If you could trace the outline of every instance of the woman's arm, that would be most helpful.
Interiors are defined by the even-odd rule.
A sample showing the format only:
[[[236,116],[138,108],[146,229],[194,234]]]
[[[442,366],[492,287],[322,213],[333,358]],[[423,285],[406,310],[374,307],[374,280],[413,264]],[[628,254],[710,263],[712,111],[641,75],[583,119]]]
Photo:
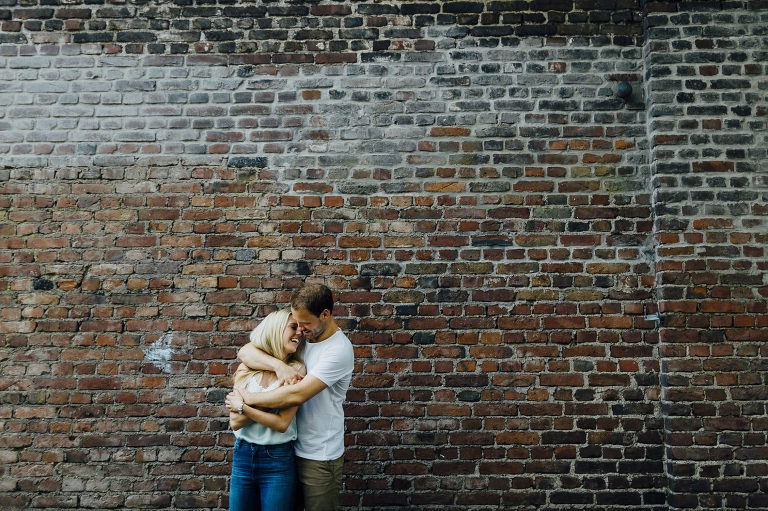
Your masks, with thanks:
[[[252,421],[249,420],[245,414],[238,414],[240,413],[230,411],[229,416],[229,420],[230,426],[233,431],[236,431],[250,424]]]
[[[249,419],[272,429],[280,433],[284,433],[290,425],[297,411],[298,406],[282,409],[277,414],[265,411],[257,408],[244,405],[243,408],[244,415]]]
[[[290,425],[296,413],[298,406],[281,409],[277,414],[265,411],[259,408],[249,406],[243,403],[242,398],[239,393],[235,391],[229,394],[226,399],[226,404],[230,411],[230,423],[234,430],[243,427],[252,421],[263,425],[281,433],[285,432]],[[237,428],[234,427],[232,415],[236,415],[243,418],[235,421],[240,426]],[[239,414],[238,409],[242,405],[243,415]]]

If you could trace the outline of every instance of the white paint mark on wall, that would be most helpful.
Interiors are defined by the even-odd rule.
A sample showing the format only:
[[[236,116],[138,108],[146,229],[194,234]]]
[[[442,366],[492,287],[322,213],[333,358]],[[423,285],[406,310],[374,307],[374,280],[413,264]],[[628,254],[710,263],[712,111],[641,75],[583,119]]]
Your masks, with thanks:
[[[173,336],[173,332],[167,332],[151,345],[143,350],[146,359],[163,372],[172,373],[171,358],[176,353],[184,353],[184,350],[176,350],[171,347]]]

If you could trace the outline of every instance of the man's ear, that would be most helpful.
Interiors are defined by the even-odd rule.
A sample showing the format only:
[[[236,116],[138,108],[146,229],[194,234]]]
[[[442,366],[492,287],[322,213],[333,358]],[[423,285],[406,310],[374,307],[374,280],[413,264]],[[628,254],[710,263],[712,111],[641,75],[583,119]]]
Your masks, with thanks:
[[[321,313],[320,318],[325,321],[326,321],[331,317],[331,313],[328,309],[324,309]]]

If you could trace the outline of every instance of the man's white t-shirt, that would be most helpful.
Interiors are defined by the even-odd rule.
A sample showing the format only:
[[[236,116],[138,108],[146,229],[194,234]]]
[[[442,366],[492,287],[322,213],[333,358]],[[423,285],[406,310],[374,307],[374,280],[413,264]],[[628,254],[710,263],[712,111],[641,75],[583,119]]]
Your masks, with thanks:
[[[298,438],[295,444],[295,452],[297,456],[307,459],[325,461],[338,459],[344,453],[344,415],[342,405],[345,399],[354,367],[354,352],[352,344],[341,330],[337,330],[332,336],[318,343],[305,342],[303,358],[308,374],[320,379],[328,387],[300,406],[297,415]]]

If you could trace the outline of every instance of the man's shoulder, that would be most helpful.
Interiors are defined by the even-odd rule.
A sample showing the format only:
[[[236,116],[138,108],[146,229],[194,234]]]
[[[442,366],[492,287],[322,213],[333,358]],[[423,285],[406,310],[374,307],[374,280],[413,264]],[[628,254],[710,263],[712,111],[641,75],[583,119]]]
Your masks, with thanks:
[[[354,350],[350,340],[340,331],[336,331],[332,336],[317,344],[311,350],[306,359],[308,372],[322,381],[329,387],[348,377],[354,369]]]
[[[335,338],[335,342],[343,343],[351,345],[351,342],[345,333],[340,329],[339,329],[328,339],[331,339]]]
[[[348,346],[351,347],[351,342],[345,334],[339,329],[331,335],[323,340],[318,342],[308,342],[306,345],[308,349],[321,351],[319,349],[321,346],[323,351],[338,349]]]
[[[345,334],[340,330],[338,330],[325,340],[318,344],[323,347],[323,352],[339,354],[354,351],[351,342]]]

